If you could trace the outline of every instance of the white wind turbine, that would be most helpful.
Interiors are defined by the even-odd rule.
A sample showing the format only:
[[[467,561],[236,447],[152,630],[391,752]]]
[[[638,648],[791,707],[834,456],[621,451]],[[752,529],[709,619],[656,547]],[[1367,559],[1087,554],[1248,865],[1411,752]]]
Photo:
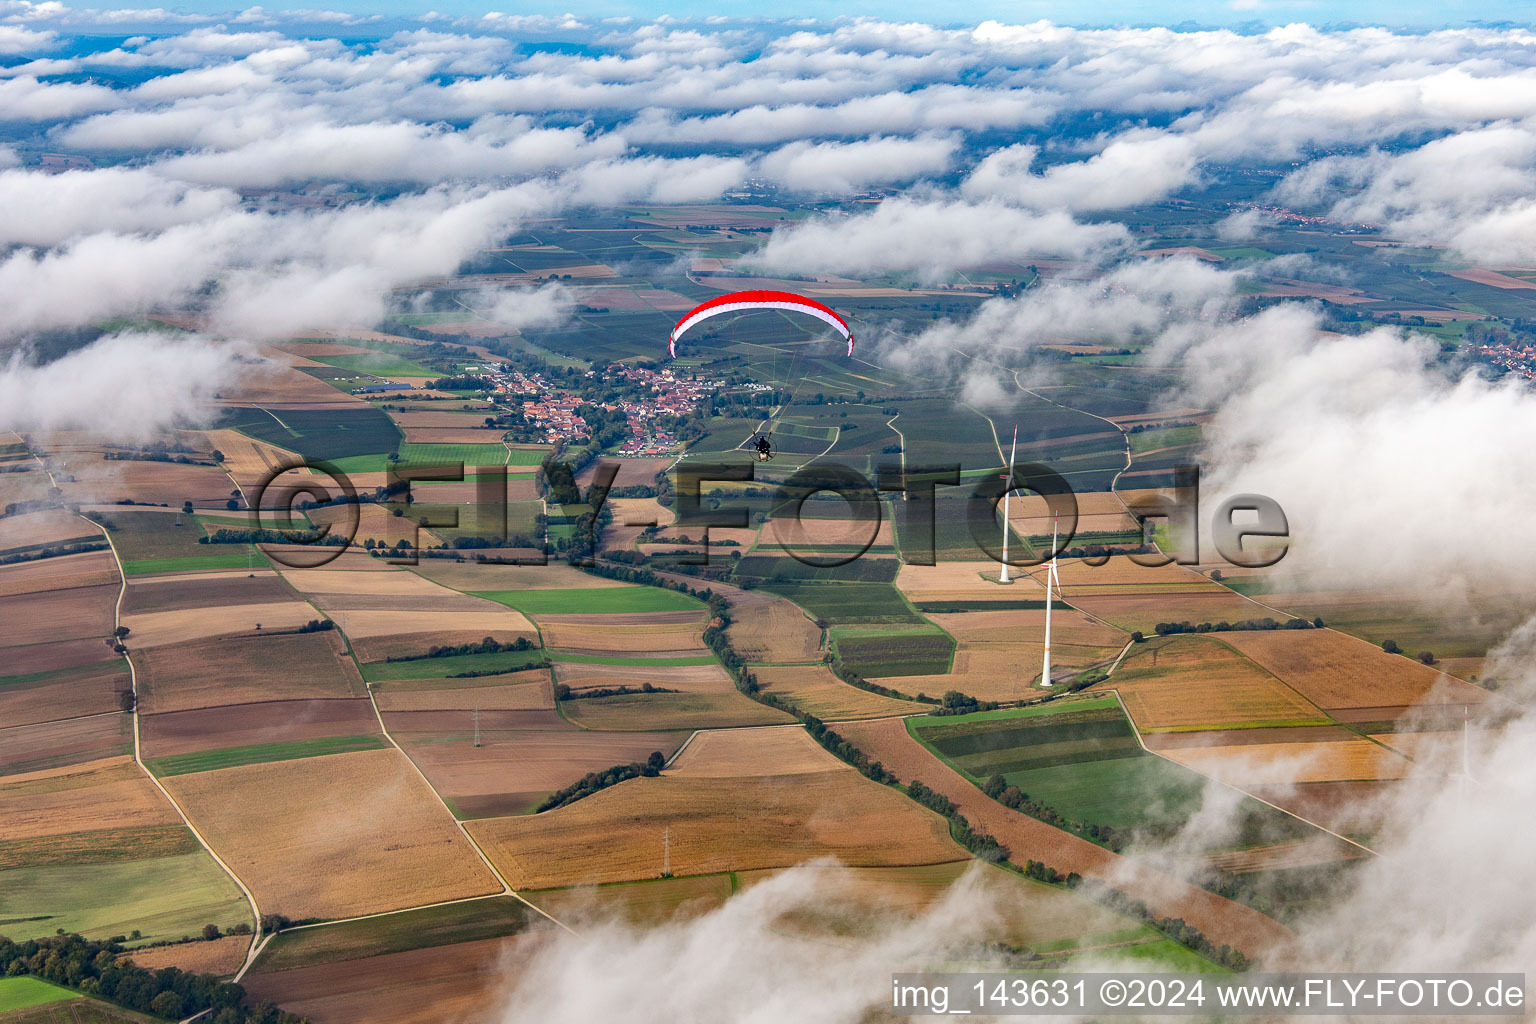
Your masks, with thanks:
[[[1008,467],[1005,474],[1006,486],[1004,497],[1002,525],[1002,566],[999,579],[999,583],[1008,584],[1012,582],[1009,572],[1008,553],[1008,540],[1010,529],[1009,515],[1011,491],[1014,484],[1013,475],[1017,441],[1017,426],[1015,425]]]
[[[1056,555],[1059,514],[1053,520],[1052,556],[1047,569],[1044,644],[1043,663],[1041,681],[1042,686],[1048,688],[1052,687],[1051,676],[1051,639],[1052,589],[1054,585],[1056,596],[1060,596],[1060,586]]]

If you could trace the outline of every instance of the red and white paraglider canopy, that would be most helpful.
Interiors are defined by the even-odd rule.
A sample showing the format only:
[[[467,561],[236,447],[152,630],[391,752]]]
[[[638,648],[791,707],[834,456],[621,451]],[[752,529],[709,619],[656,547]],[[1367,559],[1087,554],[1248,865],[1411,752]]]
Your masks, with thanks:
[[[853,355],[854,340],[848,324],[830,308],[812,299],[790,292],[767,290],[749,290],[729,293],[703,303],[687,313],[675,326],[669,338],[669,354],[676,358],[678,338],[698,323],[720,314],[756,309],[783,309],[807,314],[825,322],[847,340],[847,355]]]

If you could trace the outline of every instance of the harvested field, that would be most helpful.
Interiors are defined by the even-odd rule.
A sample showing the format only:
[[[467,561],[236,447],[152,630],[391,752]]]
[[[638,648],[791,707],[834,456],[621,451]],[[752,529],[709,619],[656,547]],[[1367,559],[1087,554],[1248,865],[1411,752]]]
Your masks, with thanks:
[[[133,650],[200,642],[215,643],[211,638],[253,633],[258,625],[268,631],[293,630],[321,616],[313,606],[290,595],[287,600],[253,604],[214,604],[201,608],[193,607],[172,611],[153,611],[122,615],[120,622],[131,630],[129,644]]]
[[[251,606],[295,601],[294,593],[275,572],[264,568],[251,571],[217,572],[133,580],[129,582],[122,604],[122,612],[125,617],[136,614],[193,610],[205,611],[223,606]]]
[[[587,574],[560,563],[544,565],[508,565],[450,561],[445,559],[422,559],[418,565],[410,567],[409,571],[454,590],[477,592],[531,590],[623,588],[630,584]]]
[[[1276,618],[1275,613],[1232,591],[1189,592],[1182,585],[1175,590],[1107,595],[1095,595],[1085,590],[1071,595],[1072,604],[1086,612],[1126,630],[1139,630],[1150,635],[1158,622],[1220,623],[1253,619]]]
[[[957,648],[949,674],[874,678],[872,682],[891,687],[903,693],[938,695],[953,688],[983,700],[1017,700],[1033,695],[1031,685],[1040,673],[1043,656],[1043,643],[1016,642],[1012,643],[962,643]],[[1056,642],[1053,634],[1053,677],[1057,668],[1078,669],[1113,658],[1121,646],[1108,647],[1069,645]]]
[[[487,429],[482,426],[475,427],[410,427],[405,429],[405,443],[412,444],[483,445],[497,443],[501,437],[502,431]]]
[[[272,474],[278,467],[293,464],[297,457],[292,453],[227,428],[205,432],[208,441],[224,455],[224,468],[240,487],[249,493]]]
[[[1045,609],[1024,608],[1001,611],[971,611],[955,613],[931,613],[926,617],[962,643],[993,643],[1044,642]],[[1090,618],[1075,609],[1057,605],[1052,612],[1052,638],[1053,644],[1120,648],[1128,638],[1125,634]]]
[[[427,654],[432,648],[446,646],[451,647],[478,643],[488,636],[500,643],[510,643],[521,637],[536,639],[530,632],[519,629],[504,629],[484,630],[466,629],[435,632],[410,632],[397,635],[385,634],[361,638],[348,637],[357,656],[363,663],[379,663],[391,658],[416,658]]]
[[[1354,708],[1427,703],[1456,704],[1479,704],[1490,698],[1487,690],[1450,678],[1411,659],[1389,654],[1358,639],[1328,629],[1299,631],[1234,632],[1224,635],[1224,641],[1288,684],[1308,700],[1325,709]]]
[[[100,586],[109,584],[116,586],[121,580],[110,551],[102,550],[51,558],[0,567],[0,596],[8,596]]]
[[[49,509],[41,511],[0,518],[0,551],[43,545],[54,545],[82,538],[101,539],[101,531],[95,525],[64,509]]]
[[[559,620],[558,616],[540,616],[540,626],[546,646],[574,651],[623,653],[677,651],[707,651],[701,637],[704,622],[702,617],[694,616],[692,622],[672,623],[625,622],[642,616],[614,616],[605,617],[617,621],[613,624],[573,623]]]
[[[481,711],[479,715],[481,747],[473,746],[474,720],[470,710],[386,713],[385,722],[391,733],[463,819],[527,813],[551,792],[578,781],[584,774],[646,759],[655,750],[669,756],[686,738],[686,732],[598,732],[576,729],[550,711]]]
[[[1313,742],[1285,742],[1180,748],[1163,751],[1163,756],[1238,788],[1333,781],[1370,781],[1406,778],[1413,766],[1409,760],[1382,746],[1358,737],[1349,740]]]
[[[997,582],[1000,567],[997,562],[983,562],[941,562],[932,566],[904,564],[898,573],[895,584],[909,600],[916,602],[947,601],[984,601],[1015,602],[1023,600],[1045,600],[1044,588],[1031,577],[1021,572],[1015,575],[1013,584],[1005,586]]]
[[[1144,737],[1146,749],[1161,752],[1184,749],[1213,747],[1258,746],[1281,743],[1292,744],[1351,741],[1358,738],[1358,734],[1335,724],[1309,726],[1223,729],[1153,733]]]
[[[178,815],[129,756],[120,756],[0,778],[0,841],[37,838],[68,833],[181,824]]]
[[[687,730],[782,724],[794,721],[791,715],[758,703],[737,692],[718,694],[664,693],[615,696],[561,702],[560,711],[566,719],[587,729],[621,731],[652,730]]]
[[[551,616],[580,615],[625,616],[610,620],[616,623],[648,624],[687,621],[686,617],[675,616],[659,619],[650,617],[662,613],[690,612],[699,619],[705,617],[707,609],[703,601],[674,590],[658,587],[629,585],[621,588],[552,590],[476,592],[481,596],[541,619]]]
[[[406,680],[376,683],[371,687],[374,699],[381,711],[482,710],[553,710],[554,704],[549,669],[538,668],[498,675],[461,679]]]
[[[879,760],[905,782],[917,778],[953,801],[974,826],[995,836],[1010,850],[1010,860],[1038,859],[1064,873],[1072,871],[1107,882],[1146,902],[1158,916],[1182,917],[1218,944],[1227,943],[1251,956],[1289,941],[1290,932],[1272,919],[1252,909],[1177,880],[1147,865],[1122,857],[1078,837],[1000,805],[934,757],[907,733],[904,720],[893,719],[841,725],[837,731],[872,759]]]
[[[248,975],[243,981],[253,1000],[268,1000],[319,1024],[418,1024],[423,1021],[491,1021],[503,1009],[516,976],[514,966],[526,958],[527,937],[515,936],[419,949],[268,974]]]
[[[396,637],[400,634],[462,632],[472,633],[478,638],[490,635],[537,637],[537,633],[532,624],[518,612],[486,603],[486,611],[400,611],[378,610],[334,610],[330,615],[351,640],[379,637]]]
[[[746,590],[725,584],[711,583],[710,588],[729,602],[732,621],[726,633],[736,651],[748,662],[798,662],[819,660],[821,655],[821,629],[794,603],[763,590]],[[662,578],[697,585],[689,578],[661,572]]]
[[[685,693],[735,693],[736,687],[729,675],[717,664],[687,666],[608,665],[563,662],[554,667],[555,682],[565,684],[575,691],[616,686],[642,687],[645,683]]]
[[[8,680],[0,677],[0,722],[13,726],[53,721],[122,710],[121,695],[132,688],[125,661],[115,657],[111,661],[73,671],[66,671],[38,680]]]
[[[31,725],[0,728],[0,775],[27,773],[104,759],[128,753],[132,745],[132,716],[124,712]]]
[[[137,668],[141,713],[151,714],[272,700],[365,697],[365,685],[334,631],[314,633],[232,637],[170,645],[131,652]]]
[[[263,909],[295,918],[351,916],[493,892],[499,888],[431,792],[397,750],[386,748],[174,776],[164,780],[213,846],[255,893]]]
[[[1095,566],[1081,559],[1063,559],[1059,561],[1058,572],[1064,592],[1069,598],[1078,593],[1090,594],[1096,591],[1092,588],[1111,587],[1188,587],[1197,591],[1224,592],[1223,588],[1190,569],[1174,563],[1156,567],[1146,567],[1133,562],[1129,556],[1116,555],[1109,558],[1103,565]],[[1042,570],[1037,567],[1030,570],[1037,578]]]
[[[310,510],[307,517],[318,528],[329,526],[342,535],[350,531],[353,511],[357,512],[357,527],[351,541],[360,546],[370,539],[390,547],[403,540],[415,547],[426,547],[440,544],[443,538],[428,527],[419,526],[415,520],[405,517],[395,517],[388,508],[377,504],[364,504],[356,507],[332,506]],[[301,576],[303,570],[293,575]]]
[[[5,622],[5,646],[38,644],[106,636],[113,629],[113,613],[119,589],[117,584],[52,591],[45,591],[0,598],[0,622]]]
[[[1097,532],[1122,532],[1139,530],[1137,522],[1126,510],[1119,496],[1112,492],[1082,492],[1076,494],[1078,517],[1075,529],[1075,535]],[[1009,521],[1020,535],[1027,537],[1044,535],[1048,537],[1052,529],[1053,517],[1043,496],[1027,492],[1015,493],[1010,503]],[[1073,543],[1083,543],[1081,538]]]
[[[882,518],[878,524],[843,518],[827,519],[804,516],[797,518],[787,515],[770,515],[763,528],[761,545],[767,554],[781,551],[813,553],[820,546],[889,547],[894,543],[890,521]]]
[[[683,875],[786,866],[828,855],[855,866],[892,866],[965,860],[964,851],[949,838],[947,821],[826,757],[831,766],[825,771],[782,776],[723,778],[637,778],[599,792],[576,803],[533,817],[487,819],[469,827],[514,886],[544,888],[658,877],[662,869],[661,833],[669,829],[672,872]]]
[[[667,770],[668,778],[740,778],[802,774],[835,770],[840,766],[801,726],[699,732]]]
[[[672,508],[663,505],[655,498],[610,498],[609,503],[613,509],[615,526],[631,526],[653,524],[663,528],[669,526],[675,519],[675,514]],[[615,487],[622,486],[616,480]]]
[[[1397,805],[1399,783],[1394,781],[1347,781],[1246,787],[1253,795],[1339,834],[1369,837],[1400,811]]]
[[[1461,732],[1429,732],[1394,732],[1369,734],[1370,738],[1408,757],[1421,765],[1431,765],[1450,774],[1459,773],[1461,765],[1463,736]]]
[[[178,507],[188,500],[200,508],[223,508],[234,486],[229,476],[216,466],[128,460],[86,460],[77,456],[69,460],[69,473],[76,479],[59,484],[68,502],[112,502],[123,499],[152,503],[166,503]]]
[[[887,697],[856,688],[842,681],[823,664],[810,665],[754,666],[750,669],[765,690],[788,701],[800,710],[826,721],[860,718],[872,718],[926,712],[926,706]]]
[[[834,934],[880,934],[882,929],[897,927],[932,907],[957,885],[972,887],[998,919],[990,927],[989,939],[1019,946],[1050,946],[1044,952],[1055,953],[1063,944],[1071,949],[1091,949],[1099,945],[1119,945],[1137,936],[1137,923],[1065,890],[1021,878],[998,867],[975,861],[953,863],[892,868],[829,868],[823,872],[818,894],[825,894],[826,904],[815,921],[795,921],[796,927],[824,922]],[[742,890],[776,876],[778,871],[740,872]],[[1149,940],[1161,937],[1148,929],[1139,929]]]
[[[532,891],[526,890],[519,894],[557,919],[580,930],[587,922],[602,923],[616,920],[634,926],[653,927],[667,922],[695,917],[719,907],[732,895],[731,878],[727,873],[656,879],[644,881]]]
[[[279,700],[142,715],[140,721],[142,753],[146,759],[230,747],[377,733],[378,723],[369,699]]]
[[[1128,712],[1142,731],[1195,729],[1252,723],[1326,723],[1329,717],[1298,693],[1223,642],[1208,636],[1179,635],[1135,645],[1112,678],[1100,687],[1118,690]]]
[[[243,963],[252,940],[250,936],[230,935],[211,941],[197,941],[133,951],[131,955],[133,962],[139,966],[151,970],[172,967],[191,973],[206,973],[221,977],[233,975]]]

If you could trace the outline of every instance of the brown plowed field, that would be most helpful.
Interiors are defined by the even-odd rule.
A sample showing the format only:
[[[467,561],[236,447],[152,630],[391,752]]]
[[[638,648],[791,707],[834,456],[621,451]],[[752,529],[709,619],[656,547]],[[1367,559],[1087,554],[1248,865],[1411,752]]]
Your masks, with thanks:
[[[47,544],[56,544],[78,538],[100,539],[101,533],[97,526],[64,509],[49,509],[41,511],[0,518],[0,550]],[[5,474],[8,479],[13,474]]]
[[[545,646],[570,650],[627,654],[645,652],[696,651],[707,650],[701,638],[704,621],[701,617],[692,622],[648,624],[604,624],[548,622],[548,616],[539,619]]]
[[[796,552],[824,545],[887,546],[894,544],[890,521],[884,518],[872,529],[873,524],[852,519],[825,519],[803,516],[797,519],[788,514],[769,516],[761,533],[761,547],[769,553],[783,551]]]
[[[1062,872],[1074,871],[1115,886],[1144,901],[1160,916],[1180,917],[1201,930],[1212,942],[1229,944],[1251,956],[1290,941],[1290,930],[1255,910],[1197,888],[996,803],[939,760],[909,736],[901,719],[841,725],[837,731],[870,757],[879,760],[905,782],[916,778],[952,800],[973,825],[997,837],[1010,851],[1010,859],[1016,863],[1035,858]]]
[[[301,592],[314,595],[411,596],[423,597],[444,596],[460,596],[402,568],[390,567],[385,571],[363,572],[322,567],[309,569],[290,569],[283,572],[288,583]]]
[[[120,694],[132,688],[125,661],[115,658],[94,668],[49,681],[0,685],[0,722],[9,726],[33,724],[121,710]]]
[[[203,610],[228,605],[250,606],[295,601],[295,594],[276,573],[266,569],[259,569],[251,572],[182,575],[130,582],[123,600],[122,609],[124,616],[143,613],[184,611],[190,609]]]
[[[171,777],[164,780],[207,839],[256,894],[263,910],[297,918],[354,916],[499,891],[499,886],[455,827],[446,810],[399,752],[391,748],[252,765]]]
[[[225,638],[184,643],[131,652],[137,667],[141,713],[151,714],[282,699],[312,699],[365,696],[366,690],[355,666],[344,655],[340,638],[332,632]]]
[[[1388,654],[1367,643],[1330,629],[1295,631],[1236,632],[1225,634],[1222,639],[1288,684],[1323,709],[1415,704],[1427,701],[1448,704],[1478,704],[1490,698],[1486,690],[1449,678],[1407,657]]]
[[[570,721],[591,730],[635,731],[719,729],[788,723],[794,721],[791,715],[751,700],[737,692],[715,694],[673,693],[638,694],[565,701],[561,707],[562,714]]]
[[[733,646],[744,660],[751,662],[796,662],[820,660],[821,630],[793,603],[764,591],[743,589],[725,584],[711,583],[710,588],[729,602],[732,621],[727,632]],[[697,587],[697,581],[685,576],[663,572],[657,574],[666,579]]]
[[[270,1001],[319,1024],[420,1024],[424,1022],[489,1022],[500,1018],[517,977],[517,965],[526,960],[527,935],[440,946],[269,974],[249,975],[242,982],[254,1002]]]
[[[0,622],[4,623],[5,646],[37,644],[105,636],[113,629],[113,614],[119,587],[114,584],[24,594],[17,596],[0,598]]]
[[[93,460],[85,463],[77,457],[69,461],[69,472],[76,480],[59,484],[67,501],[84,503],[107,502],[129,499],[139,502],[164,503],[179,507],[188,499],[201,508],[223,508],[235,485],[219,467],[131,460]]]
[[[222,429],[205,432],[209,443],[224,455],[224,468],[249,494],[279,466],[291,464],[297,456],[276,447],[250,438],[232,429]]]
[[[25,675],[40,672],[83,667],[116,658],[106,638],[88,638],[79,640],[4,647],[4,666],[7,675]]]
[[[179,816],[129,756],[119,756],[68,766],[0,778],[0,841],[35,838],[71,833],[181,824]]]
[[[659,877],[663,866],[662,834],[669,829],[671,871],[681,875],[788,866],[827,855],[854,866],[890,866],[946,862],[965,858],[964,851],[950,839],[945,819],[840,765],[824,771],[782,776],[723,778],[641,778],[627,781],[570,805],[535,816],[489,819],[471,824],[469,828],[515,887],[553,887]]]
[[[132,746],[132,715],[120,713],[32,725],[0,728],[0,775],[23,773],[93,761],[128,753]]]
[[[329,737],[379,733],[378,722],[368,699],[319,699],[267,701],[140,716],[142,753],[145,758],[167,756],[205,750]]]
[[[808,665],[754,666],[751,670],[765,690],[789,701],[800,710],[827,721],[842,719],[869,718],[925,712],[927,706],[887,697],[860,689],[843,682],[823,664]]]
[[[480,711],[481,747],[473,747],[473,717],[471,711],[385,713],[388,730],[464,818],[526,813],[548,794],[580,779],[584,774],[646,759],[655,750],[669,756],[687,738],[685,732],[598,732],[577,729],[550,711]]]
[[[656,476],[676,460],[667,456],[666,458],[653,458],[613,459],[608,461],[618,462],[619,471],[612,485],[616,488],[649,484],[654,482]],[[594,460],[578,477],[578,483],[584,487],[591,482],[600,463]]]

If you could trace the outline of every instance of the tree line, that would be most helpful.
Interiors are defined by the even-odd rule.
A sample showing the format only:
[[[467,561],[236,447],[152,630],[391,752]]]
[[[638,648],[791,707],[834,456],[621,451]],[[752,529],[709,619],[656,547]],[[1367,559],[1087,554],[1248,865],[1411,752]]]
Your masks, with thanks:
[[[309,1024],[306,1018],[283,1011],[268,1002],[255,1007],[242,1006],[246,993],[241,985],[220,981],[215,975],[186,972],[172,966],[152,971],[132,963],[132,952],[114,941],[89,940],[78,934],[64,934],[18,942],[0,935],[0,977],[32,976],[138,1012],[173,1020],[210,1010],[210,1024]]]

